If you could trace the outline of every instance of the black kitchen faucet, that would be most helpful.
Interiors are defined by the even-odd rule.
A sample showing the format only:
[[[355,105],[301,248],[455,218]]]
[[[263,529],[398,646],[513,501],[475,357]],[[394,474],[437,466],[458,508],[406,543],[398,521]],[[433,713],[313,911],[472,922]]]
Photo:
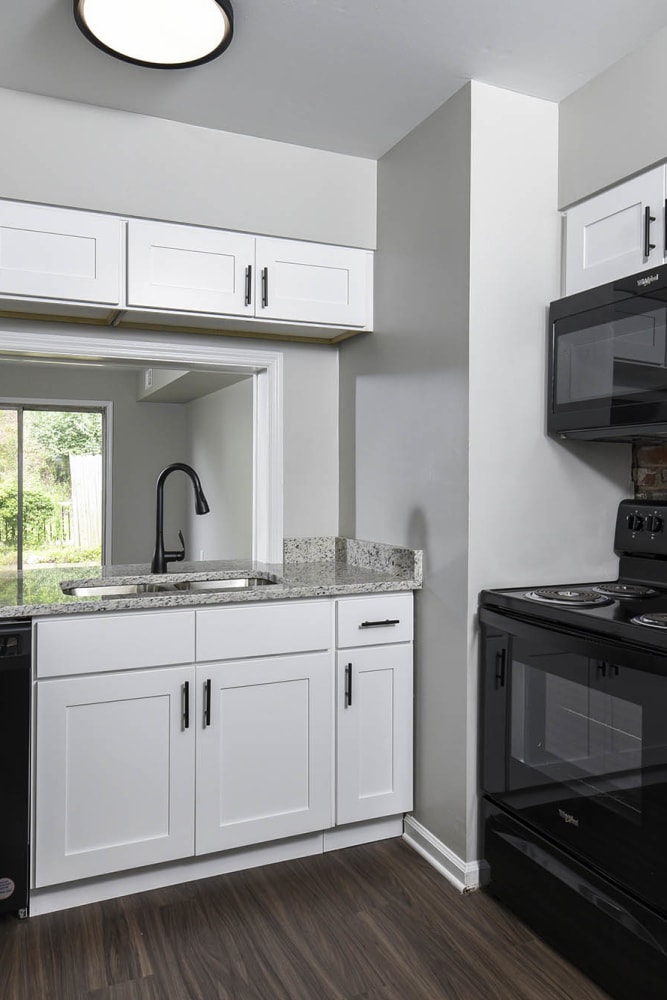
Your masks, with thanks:
[[[209,506],[203,491],[198,475],[192,467],[184,463],[172,463],[163,470],[158,477],[156,485],[156,530],[155,545],[151,565],[151,573],[160,574],[166,573],[168,562],[182,561],[185,557],[185,540],[180,529],[178,534],[182,546],[180,550],[165,551],[164,544],[164,486],[167,478],[173,471],[181,471],[187,474],[192,482],[195,495],[195,512],[199,515],[209,513]]]

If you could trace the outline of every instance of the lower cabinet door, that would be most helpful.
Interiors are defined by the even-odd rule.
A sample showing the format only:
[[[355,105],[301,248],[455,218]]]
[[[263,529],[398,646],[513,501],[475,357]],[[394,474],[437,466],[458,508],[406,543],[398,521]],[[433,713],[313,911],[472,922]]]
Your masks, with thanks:
[[[413,773],[413,648],[411,643],[350,649],[338,654],[337,677],[337,793],[336,824],[343,824],[406,812],[412,808]]]
[[[188,704],[193,693],[194,667],[183,666],[45,680],[38,682],[35,815],[35,886],[40,887],[190,856],[194,849],[194,718],[187,719]]]
[[[331,653],[317,653],[206,664],[197,667],[198,708],[197,729],[196,851],[197,855],[297,835],[330,827],[333,821],[332,773],[333,769],[333,677]]]

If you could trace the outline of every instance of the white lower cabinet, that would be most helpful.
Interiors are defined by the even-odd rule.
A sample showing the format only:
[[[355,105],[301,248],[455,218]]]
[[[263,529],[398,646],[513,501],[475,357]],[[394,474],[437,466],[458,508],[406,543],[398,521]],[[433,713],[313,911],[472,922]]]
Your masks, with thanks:
[[[40,887],[190,856],[194,849],[194,787],[195,736],[192,724],[186,729],[185,706],[187,695],[192,693],[193,666],[181,666],[43,680],[38,685],[36,723],[35,848],[35,886]]]
[[[413,681],[412,644],[407,644],[357,648],[337,653],[337,741],[336,824],[344,824],[407,812],[412,808]]]
[[[399,814],[412,807],[412,596],[407,594],[334,600],[322,599],[200,609],[89,615],[36,622],[36,739],[34,784],[34,886],[38,888],[325,830],[333,826]],[[334,637],[335,611],[340,645],[351,646],[336,655]]]
[[[198,665],[198,690],[202,693],[204,709],[197,723],[197,769],[196,852],[200,854],[248,845],[328,828],[332,825],[332,722],[333,700],[332,663],[330,652]]]

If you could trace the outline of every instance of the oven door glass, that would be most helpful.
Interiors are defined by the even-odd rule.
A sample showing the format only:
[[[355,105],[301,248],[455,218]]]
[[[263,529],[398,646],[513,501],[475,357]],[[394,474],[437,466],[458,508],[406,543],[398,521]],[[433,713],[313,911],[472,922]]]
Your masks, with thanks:
[[[667,864],[664,846],[667,842],[667,670],[662,674],[629,665],[622,655],[602,658],[546,648],[541,643],[515,638],[511,641],[508,677],[506,794],[497,796],[527,821],[577,852],[590,863],[601,866],[625,885],[637,885],[638,871],[646,879],[646,896],[667,910]]]

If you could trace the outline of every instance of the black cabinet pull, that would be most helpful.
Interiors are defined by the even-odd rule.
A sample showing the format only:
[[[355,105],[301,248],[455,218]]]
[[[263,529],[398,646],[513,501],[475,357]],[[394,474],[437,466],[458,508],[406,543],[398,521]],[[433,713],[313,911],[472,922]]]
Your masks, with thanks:
[[[345,708],[352,706],[352,663],[348,663],[345,668]]]
[[[651,208],[647,205],[644,211],[644,257],[648,258],[650,254],[651,250],[655,248],[655,244],[650,243],[650,226],[653,221],[655,221],[655,217],[651,215]]]
[[[211,681],[209,677],[205,683],[204,719],[204,726],[207,727],[211,725]]]
[[[502,649],[496,653],[495,689],[499,689],[505,686],[506,672],[506,649]]]
[[[245,270],[245,305],[247,306],[251,305],[252,299],[252,266],[248,265]]]
[[[607,663],[604,661],[599,661],[597,665],[599,674],[602,678],[606,678],[607,674]]]
[[[189,695],[189,682],[186,681],[183,686],[183,729],[189,729],[189,712],[190,708]]]
[[[368,621],[362,622],[359,627],[362,628],[368,628],[388,626],[392,626],[396,625],[400,623],[400,619],[387,620]]]
[[[268,307],[268,267],[264,267],[262,270],[261,281],[261,296],[262,300],[261,303],[263,308]]]

